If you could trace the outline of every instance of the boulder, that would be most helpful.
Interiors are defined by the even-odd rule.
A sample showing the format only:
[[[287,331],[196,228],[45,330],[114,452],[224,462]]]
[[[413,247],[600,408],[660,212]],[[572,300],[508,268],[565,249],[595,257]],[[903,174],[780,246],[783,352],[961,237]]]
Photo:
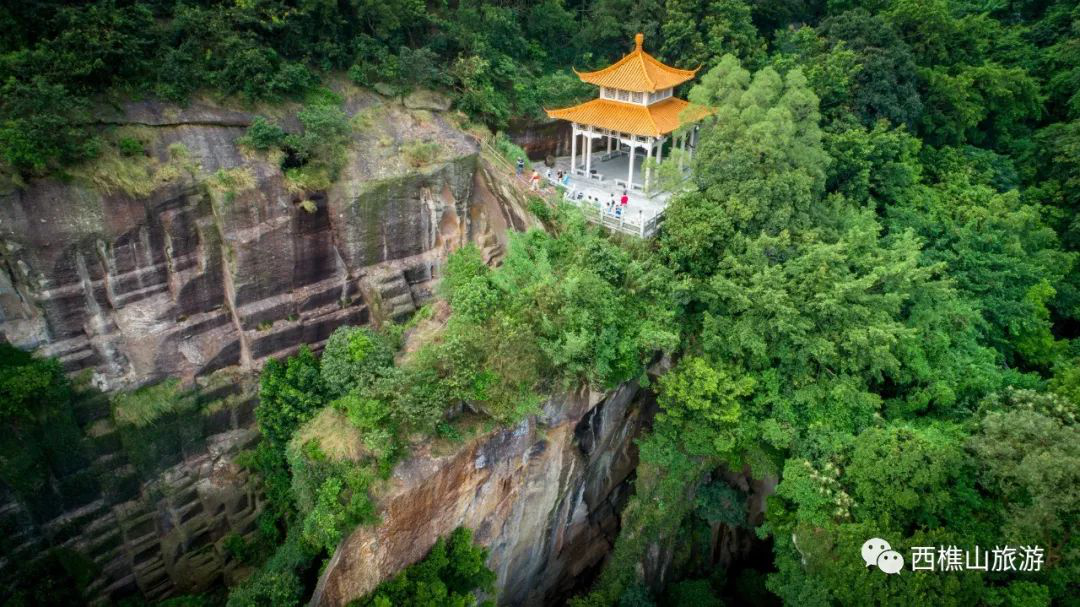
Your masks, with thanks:
[[[375,92],[386,97],[398,97],[398,91],[396,87],[387,83],[379,82],[372,85]]]
[[[446,111],[451,108],[452,102],[450,98],[440,93],[425,89],[417,89],[404,98],[404,105],[410,109],[419,109],[435,111]]]

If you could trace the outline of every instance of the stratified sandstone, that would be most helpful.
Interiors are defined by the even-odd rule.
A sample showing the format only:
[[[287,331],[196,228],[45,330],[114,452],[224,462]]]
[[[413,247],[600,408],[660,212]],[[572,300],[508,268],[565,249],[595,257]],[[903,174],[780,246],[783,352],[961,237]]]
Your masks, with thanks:
[[[317,348],[341,324],[361,324],[409,313],[428,298],[440,264],[450,250],[470,241],[479,244],[491,261],[499,258],[505,231],[528,225],[519,204],[493,192],[475,141],[454,126],[447,114],[410,108],[363,91],[345,90],[345,106],[355,130],[341,178],[325,191],[293,192],[274,158],[246,152],[236,145],[254,114],[202,104],[183,109],[149,102],[131,104],[109,122],[150,133],[149,152],[160,171],[150,191],[135,193],[82,179],[41,179],[0,193],[0,334],[9,341],[59,358],[69,371],[92,369],[97,385],[109,389],[170,377],[190,379],[230,365],[253,370],[269,357],[288,354],[304,343]],[[410,165],[402,151],[418,141],[438,144],[437,161],[418,167]],[[290,111],[279,118],[287,125],[297,123]]]
[[[618,513],[629,494],[629,478],[638,461],[633,441],[652,409],[648,395],[631,384],[607,394],[587,391],[550,400],[540,415],[525,420],[516,427],[485,433],[443,456],[422,449],[396,468],[390,490],[380,493],[381,524],[358,528],[341,544],[325,570],[311,603],[315,606],[339,606],[366,593],[404,567],[423,558],[437,539],[461,525],[474,529],[476,540],[490,549],[488,564],[496,573],[499,605],[557,605],[588,579],[609,552],[619,529]]]
[[[203,591],[245,572],[225,545],[230,534],[250,539],[256,535],[256,519],[262,510],[264,498],[248,472],[235,462],[236,455],[259,440],[254,424],[255,391],[252,379],[225,370],[202,382],[189,395],[199,406],[180,415],[171,415],[142,430],[119,423],[111,414],[108,396],[93,390],[79,396],[74,414],[87,435],[84,440],[70,444],[69,469],[54,472],[46,486],[27,504],[0,482],[0,597],[15,586],[23,567],[58,549],[77,556],[90,573],[84,595],[88,605],[107,605],[132,596],[153,600]],[[133,440],[141,443],[136,450],[154,457],[133,462]]]

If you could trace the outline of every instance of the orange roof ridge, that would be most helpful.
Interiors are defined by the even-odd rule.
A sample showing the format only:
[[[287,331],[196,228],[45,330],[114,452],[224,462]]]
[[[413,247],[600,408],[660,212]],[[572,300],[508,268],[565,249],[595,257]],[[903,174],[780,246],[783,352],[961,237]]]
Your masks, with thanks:
[[[676,86],[694,77],[699,69],[685,70],[666,65],[643,50],[643,34],[639,33],[635,37],[635,49],[607,67],[592,72],[581,72],[573,70],[582,81],[596,85],[637,92],[650,92]]]
[[[643,41],[644,37],[643,33],[640,32],[635,35],[635,49],[634,53],[636,58],[641,64],[641,68],[646,79],[654,91],[656,87],[654,79],[650,77],[645,64],[645,58],[647,57],[655,62],[655,59],[648,55],[643,50]]]

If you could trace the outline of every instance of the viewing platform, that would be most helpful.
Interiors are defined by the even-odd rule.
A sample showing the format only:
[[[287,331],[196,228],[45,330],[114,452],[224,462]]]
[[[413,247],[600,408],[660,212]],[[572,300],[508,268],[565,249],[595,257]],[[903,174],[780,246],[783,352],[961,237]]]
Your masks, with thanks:
[[[598,154],[588,176],[582,166],[571,173],[571,157],[557,157],[549,182],[565,187],[565,199],[585,209],[587,218],[612,230],[647,238],[654,235],[671,196],[670,192],[656,192],[647,195],[641,183],[635,183],[633,187],[628,189],[625,179],[629,168],[629,155],[624,151]],[[557,176],[560,171],[564,174],[570,173],[568,183],[557,183]],[[635,159],[636,171],[640,173],[644,158],[640,156]],[[620,206],[620,199],[624,192],[628,195],[628,205]],[[546,175],[546,168],[542,168],[542,175]]]
[[[681,172],[684,161],[692,156],[697,140],[697,122],[709,114],[707,109],[675,97],[675,87],[694,79],[698,69],[686,70],[667,66],[643,50],[643,34],[635,35],[635,49],[611,66],[592,72],[575,72],[582,81],[599,87],[599,97],[571,107],[547,110],[549,117],[571,122],[571,156],[556,159],[556,167],[542,169],[548,180],[563,186],[570,201],[586,209],[591,219],[614,230],[649,238],[656,232],[671,194],[660,189],[654,170],[658,170],[666,155],[669,163],[677,154]],[[620,204],[624,193],[629,198],[628,205]],[[560,171],[569,178],[559,179]]]

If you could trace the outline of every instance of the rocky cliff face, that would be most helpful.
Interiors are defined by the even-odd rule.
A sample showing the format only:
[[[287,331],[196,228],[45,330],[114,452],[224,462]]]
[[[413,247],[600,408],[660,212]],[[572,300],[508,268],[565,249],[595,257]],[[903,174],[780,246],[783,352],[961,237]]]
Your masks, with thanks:
[[[515,121],[510,124],[508,131],[509,136],[513,142],[523,148],[532,160],[542,160],[549,156],[568,156],[571,152],[571,143],[572,133],[568,123],[561,121],[555,121],[544,123],[536,123],[532,121]]]
[[[8,341],[58,357],[68,370],[92,369],[98,386],[109,389],[166,377],[193,378],[227,366],[256,369],[265,358],[289,353],[303,343],[317,347],[341,324],[362,324],[408,313],[429,296],[439,263],[448,251],[469,241],[481,245],[490,260],[498,257],[505,229],[524,228],[527,216],[512,200],[492,192],[493,182],[479,158],[474,140],[455,127],[448,113],[406,105],[361,90],[343,91],[354,131],[341,177],[322,191],[298,191],[287,182],[277,161],[245,152],[236,142],[254,117],[249,113],[200,104],[183,109],[149,102],[132,104],[108,120],[114,129],[136,129],[146,142],[149,157],[135,163],[81,167],[68,179],[41,179],[0,193],[0,332]],[[437,159],[419,167],[407,162],[402,151],[416,142],[436,144]],[[116,176],[136,172],[127,184]],[[282,122],[296,122],[286,110]]]
[[[86,434],[85,440],[70,444],[66,465],[29,502],[16,496],[0,482],[0,598],[19,582],[20,568],[57,549],[76,557],[88,573],[85,598],[92,605],[106,605],[134,595],[153,601],[180,594],[199,592],[233,578],[241,568],[225,546],[228,535],[253,536],[263,497],[247,471],[235,463],[235,455],[259,440],[254,426],[255,382],[225,371],[188,393],[195,406],[182,414],[167,415],[150,427],[136,428],[119,424],[111,417],[108,396],[95,390],[80,397],[74,414]]]
[[[339,547],[322,576],[311,604],[317,606],[338,606],[369,592],[381,581],[424,556],[438,538],[463,525],[475,530],[476,540],[490,549],[488,564],[496,573],[499,605],[555,605],[588,580],[609,552],[619,530],[618,514],[629,493],[628,480],[638,460],[633,440],[654,409],[648,395],[630,384],[610,393],[583,392],[548,401],[542,413],[514,427],[483,434],[445,456],[423,449],[396,469],[391,489],[381,495],[382,521],[378,526],[358,528]]]
[[[101,118],[104,138],[137,137],[146,155],[121,156],[115,150],[65,176],[0,186],[0,339],[59,358],[68,371],[89,371],[97,388],[109,391],[173,377],[201,385],[211,376],[250,377],[267,358],[291,353],[303,343],[318,348],[339,325],[373,323],[407,314],[428,299],[448,251],[471,242],[480,247],[489,263],[499,262],[508,232],[530,226],[520,193],[486,166],[474,139],[462,131],[437,95],[393,99],[339,86],[352,131],[341,174],[329,188],[301,189],[284,175],[279,158],[247,151],[237,143],[255,114],[205,103],[183,108],[148,102],[134,103]],[[0,528],[5,534],[0,580],[18,563],[37,558],[49,547],[72,548],[98,566],[87,596],[101,603],[133,594],[152,599],[201,590],[231,576],[236,565],[222,545],[227,534],[251,534],[262,500],[233,456],[257,439],[252,412],[254,395],[216,406],[222,394],[199,395],[206,405],[153,431],[176,430],[166,438],[139,434],[114,422],[106,393],[79,405],[77,416],[87,444],[71,447],[79,464],[58,479],[57,498],[31,508],[0,484]],[[272,109],[279,123],[297,129],[296,106]],[[407,151],[422,144],[427,153],[419,161]],[[133,448],[145,461],[131,461]]]

